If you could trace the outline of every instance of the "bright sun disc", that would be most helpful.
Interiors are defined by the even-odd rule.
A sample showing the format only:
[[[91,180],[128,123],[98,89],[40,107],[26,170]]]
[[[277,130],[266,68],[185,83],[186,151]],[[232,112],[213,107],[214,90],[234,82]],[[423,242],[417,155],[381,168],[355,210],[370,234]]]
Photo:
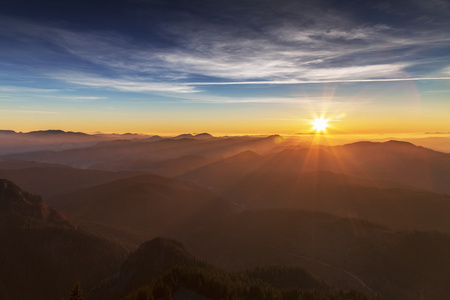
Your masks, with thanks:
[[[325,131],[328,125],[328,120],[327,120],[323,118],[318,118],[313,121],[313,128],[318,132],[320,132]]]

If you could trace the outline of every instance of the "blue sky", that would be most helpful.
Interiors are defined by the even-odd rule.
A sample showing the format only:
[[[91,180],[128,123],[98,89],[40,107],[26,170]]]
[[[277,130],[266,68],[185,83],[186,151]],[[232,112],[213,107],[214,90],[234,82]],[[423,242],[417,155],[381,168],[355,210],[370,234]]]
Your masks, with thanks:
[[[367,129],[382,121],[383,116],[401,115],[405,120],[418,117],[423,121],[423,131],[450,129],[443,113],[449,109],[450,87],[450,4],[445,0],[365,1],[156,1],[9,1],[4,1],[0,13],[0,115],[5,129],[32,130],[46,127],[88,131],[145,132],[206,131],[240,133],[281,132],[285,133],[308,130],[307,120],[315,114],[327,114],[331,117],[344,115],[351,124],[351,117],[365,116]],[[422,131],[419,126],[411,126],[410,131]]]

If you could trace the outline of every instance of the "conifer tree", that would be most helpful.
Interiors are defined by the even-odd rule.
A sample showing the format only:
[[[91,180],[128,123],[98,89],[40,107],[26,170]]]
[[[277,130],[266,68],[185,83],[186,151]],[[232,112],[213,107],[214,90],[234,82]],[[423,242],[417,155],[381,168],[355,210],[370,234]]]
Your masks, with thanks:
[[[84,299],[82,295],[82,291],[81,291],[79,282],[77,281],[75,284],[74,288],[72,290],[70,295],[69,300],[82,300]]]

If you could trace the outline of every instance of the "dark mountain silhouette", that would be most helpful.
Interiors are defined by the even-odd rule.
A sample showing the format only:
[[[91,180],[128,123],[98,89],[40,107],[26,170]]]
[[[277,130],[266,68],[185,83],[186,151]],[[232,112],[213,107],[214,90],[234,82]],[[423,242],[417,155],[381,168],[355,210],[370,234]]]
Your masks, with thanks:
[[[87,136],[91,136],[85,133],[79,132],[66,131],[68,132],[61,130],[40,130],[38,131],[32,131],[24,134],[31,135],[74,135],[86,137]]]
[[[182,139],[195,137],[191,134],[189,133],[185,134],[181,134],[177,136],[176,136],[172,139]]]
[[[173,240],[158,237],[140,245],[136,251],[130,254],[120,267],[118,272],[111,278],[97,287],[92,293],[93,298],[116,299],[127,295],[143,286],[147,285],[157,278],[173,268],[177,266],[183,266],[190,267],[197,266],[206,267],[206,263],[198,261],[195,257],[188,253],[182,244]]]
[[[15,134],[17,133],[13,130],[0,130],[0,134]]]
[[[211,134],[207,133],[199,133],[201,134],[197,134],[193,137],[195,138],[198,139],[209,139],[214,138]]]
[[[162,140],[163,138],[157,135],[156,135],[149,137],[142,140],[152,142]]]
[[[96,236],[82,230],[73,225],[52,208],[45,206],[39,196],[35,196],[23,191],[13,183],[4,179],[0,179],[0,239],[2,244],[0,248],[0,299],[57,299],[66,295],[77,279],[86,287],[90,286],[114,271],[122,260],[126,253],[122,247],[111,241]]]
[[[420,299],[421,292],[431,299],[445,299],[450,291],[450,287],[443,282],[450,276],[450,235],[434,232],[393,232],[382,226],[362,220],[350,218],[343,218],[327,214],[308,211],[288,210],[263,210],[244,212],[233,216],[229,219],[185,239],[188,249],[196,256],[221,267],[238,269],[270,264],[302,267],[315,275],[341,287],[351,287],[362,289],[371,294],[379,293],[388,299]]]
[[[123,179],[79,190],[48,199],[48,203],[77,220],[93,224],[101,224],[135,233],[136,240],[141,242],[159,235],[168,234],[174,235],[181,234],[200,228],[231,213],[232,209],[229,204],[209,191],[189,183],[182,182],[178,180],[151,175],[142,175],[134,177]]]

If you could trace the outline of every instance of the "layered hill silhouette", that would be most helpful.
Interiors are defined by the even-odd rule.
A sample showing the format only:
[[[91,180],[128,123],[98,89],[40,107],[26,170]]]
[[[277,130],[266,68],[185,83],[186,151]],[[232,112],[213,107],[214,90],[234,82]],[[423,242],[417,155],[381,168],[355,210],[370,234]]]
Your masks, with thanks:
[[[67,132],[60,130],[44,130],[28,132],[27,133],[17,132],[10,130],[0,130],[0,154],[12,154],[32,151],[53,150],[57,151],[80,147],[85,147],[90,146],[100,141],[109,139],[108,137],[91,135],[80,132]]]
[[[67,295],[77,279],[85,286],[91,286],[115,270],[126,254],[124,248],[109,240],[96,236],[78,228],[68,221],[55,210],[44,205],[40,197],[27,193],[10,181],[1,178],[0,183],[0,238],[1,242],[0,253],[0,299],[58,299]]]
[[[209,191],[192,184],[173,179],[152,175],[140,175],[130,178],[122,179],[60,195],[46,200],[51,205],[78,221],[105,226],[128,232],[135,236],[136,240],[140,242],[162,234],[181,234],[204,226],[213,220],[217,220],[232,213],[233,209],[228,203]]]
[[[128,135],[87,137],[82,134],[51,131],[26,134],[0,132],[2,136],[35,137],[45,151],[27,152],[28,146],[0,159],[0,186],[0,265],[0,298],[23,299],[58,299],[67,295],[76,280],[80,281],[88,299],[157,299],[168,297],[179,299],[233,299],[290,298],[328,299],[332,297],[367,299],[380,295],[388,299],[446,299],[450,292],[446,278],[450,278],[450,195],[450,155],[403,142],[361,142],[340,146],[307,146],[284,141],[279,137],[214,137],[208,134],[184,135],[173,138]],[[175,241],[159,238],[145,242],[158,236],[165,236],[181,241],[186,247]],[[64,137],[59,144],[48,144],[58,136]],[[125,252],[136,251],[125,260]],[[75,139],[89,139],[89,145]],[[12,181],[31,193],[24,192]],[[43,204],[53,205],[59,212]],[[73,145],[64,141],[72,138]]]
[[[236,174],[240,176],[250,175],[259,172],[283,172],[297,175],[306,172],[327,171],[355,176],[373,186],[396,187],[409,187],[415,189],[423,189],[441,193],[450,193],[450,154],[438,152],[405,142],[395,141],[390,141],[385,143],[361,142],[342,146],[318,147],[290,147],[279,152],[261,156],[245,152],[193,171],[182,177],[190,177],[201,182],[203,178],[210,178],[212,173],[216,174],[224,172],[224,177],[229,174]]]
[[[83,168],[94,167],[98,168],[102,167],[108,170],[127,170],[131,169],[142,164],[148,167],[155,163],[178,158],[185,156],[199,156],[211,159],[222,158],[228,156],[247,150],[266,152],[277,146],[280,141],[281,137],[277,136],[263,137],[237,137],[209,138],[202,135],[201,136],[148,140],[119,140],[108,142],[102,142],[90,147],[79,149],[71,149],[63,151],[41,151],[7,155],[6,158],[62,164],[74,167]]]
[[[384,224],[394,229],[403,230],[438,230],[450,232],[450,224],[447,217],[450,213],[450,197],[436,192],[449,189],[444,179],[450,175],[450,155],[433,151],[402,142],[388,142],[386,143],[360,143],[338,147],[286,150],[277,153],[262,155],[249,151],[244,152],[183,174],[179,178],[190,181],[210,189],[217,194],[247,210],[263,208],[300,208],[327,212],[343,216],[357,217]],[[419,184],[421,178],[425,183]]]

